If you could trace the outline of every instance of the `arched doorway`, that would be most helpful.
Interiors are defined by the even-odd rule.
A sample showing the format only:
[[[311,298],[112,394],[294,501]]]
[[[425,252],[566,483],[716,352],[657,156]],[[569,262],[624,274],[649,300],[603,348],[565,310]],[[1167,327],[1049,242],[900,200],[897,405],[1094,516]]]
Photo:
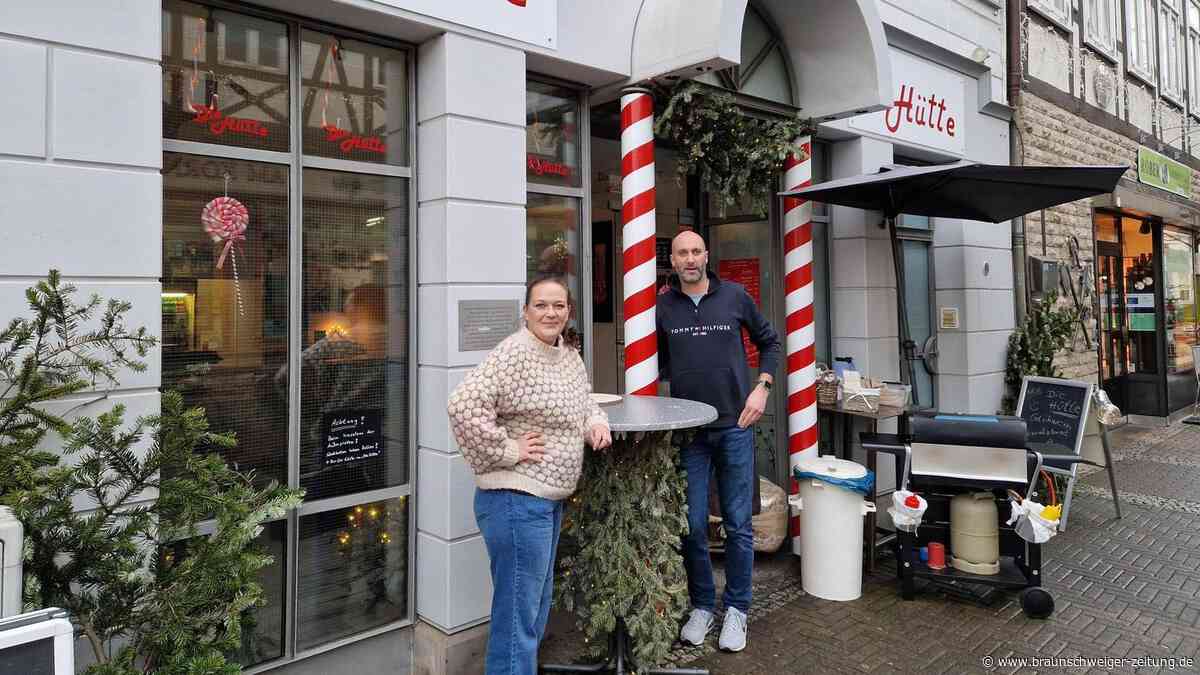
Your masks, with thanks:
[[[741,94],[789,107],[795,105],[792,83],[793,77],[782,36],[775,25],[756,3],[749,3],[743,22],[741,45],[741,63],[722,70],[705,73],[694,79],[700,82],[723,88]]]
[[[778,213],[755,214],[747,203],[727,205],[704,191],[699,175],[677,181],[675,148],[661,138],[656,146],[656,201],[659,286],[665,282],[669,268],[669,241],[682,229],[699,230],[709,243],[712,270],[745,286],[783,340],[785,332],[782,220]],[[593,374],[596,390],[612,393],[623,392],[622,287],[619,252],[621,248],[620,235],[619,111],[615,102],[592,107],[590,126],[592,259],[593,308],[589,332],[593,337]],[[796,115],[794,77],[786,38],[761,3],[753,2],[746,7],[742,28],[740,65],[698,75],[693,81],[732,92],[739,105],[757,115]],[[756,442],[759,473],[782,487],[788,484],[785,372],[780,369],[770,409],[757,426]],[[829,362],[829,328],[827,292],[827,212],[819,208],[814,212],[814,315],[818,360]],[[814,148],[814,180],[826,178],[824,147]],[[758,367],[757,354],[749,356],[752,370]]]

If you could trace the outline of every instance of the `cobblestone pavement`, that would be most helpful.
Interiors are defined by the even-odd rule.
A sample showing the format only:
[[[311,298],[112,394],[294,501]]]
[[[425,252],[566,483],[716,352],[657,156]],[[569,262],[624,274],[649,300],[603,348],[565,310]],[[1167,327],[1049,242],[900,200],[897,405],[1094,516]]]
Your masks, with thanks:
[[[1003,593],[988,607],[926,585],[910,603],[898,598],[894,557],[881,555],[876,572],[865,578],[862,599],[842,604],[806,596],[800,588],[798,559],[785,554],[759,559],[755,573],[755,602],[750,614],[748,649],[736,655],[716,652],[717,628],[702,647],[674,649],[671,659],[675,664],[706,668],[716,675],[807,673],[887,673],[1200,672],[1200,482],[1200,426],[1177,425],[1168,429],[1123,428],[1112,435],[1117,485],[1121,492],[1123,519],[1116,520],[1105,472],[1096,468],[1076,482],[1068,529],[1043,546],[1044,587],[1055,597],[1056,612],[1048,620],[1031,620],[1022,613],[1016,594]],[[543,655],[561,661],[573,652],[572,631],[560,629],[547,640]],[[1007,659],[1028,659],[1024,667]]]

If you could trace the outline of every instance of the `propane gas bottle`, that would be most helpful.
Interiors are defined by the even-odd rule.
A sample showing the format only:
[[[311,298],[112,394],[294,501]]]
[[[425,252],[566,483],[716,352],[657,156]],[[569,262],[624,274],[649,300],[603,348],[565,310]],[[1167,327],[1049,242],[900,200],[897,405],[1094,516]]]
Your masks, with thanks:
[[[999,559],[998,508],[991,492],[977,492],[958,495],[952,498],[950,507],[951,551],[952,556],[951,563],[956,569],[976,574],[990,575],[999,573]]]

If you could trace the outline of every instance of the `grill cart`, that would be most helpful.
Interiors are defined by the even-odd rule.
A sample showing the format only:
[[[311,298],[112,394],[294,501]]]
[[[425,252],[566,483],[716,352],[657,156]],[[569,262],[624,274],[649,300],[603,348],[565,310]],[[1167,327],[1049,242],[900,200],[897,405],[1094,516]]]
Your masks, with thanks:
[[[919,525],[896,529],[897,574],[902,598],[911,601],[915,592],[915,578],[924,578],[957,593],[988,603],[1002,589],[1020,590],[1023,610],[1033,618],[1045,618],[1053,612],[1053,598],[1041,586],[1042,544],[1029,541],[1031,527],[1026,516],[1009,526],[1010,494],[1023,500],[1034,500],[1039,475],[1049,484],[1049,471],[1062,472],[1075,463],[1087,461],[1076,455],[1046,455],[1026,448],[1026,423],[1021,418],[934,413],[911,415],[909,426],[910,434],[904,437],[890,434],[861,434],[862,444],[868,452],[888,452],[896,456],[897,485],[920,496],[928,504]],[[961,495],[969,495],[973,513],[971,524],[951,523],[952,502]],[[921,559],[920,549],[937,542],[950,551],[945,560],[961,555],[953,564],[937,565],[932,554],[928,562]],[[976,554],[965,554],[969,543],[974,551],[980,538],[985,541],[994,537],[995,560],[979,560]],[[964,511],[956,508],[956,517],[965,522]],[[1042,531],[1042,541],[1053,534],[1053,529]],[[995,513],[979,521],[980,505],[984,514]],[[996,506],[986,503],[988,493]]]

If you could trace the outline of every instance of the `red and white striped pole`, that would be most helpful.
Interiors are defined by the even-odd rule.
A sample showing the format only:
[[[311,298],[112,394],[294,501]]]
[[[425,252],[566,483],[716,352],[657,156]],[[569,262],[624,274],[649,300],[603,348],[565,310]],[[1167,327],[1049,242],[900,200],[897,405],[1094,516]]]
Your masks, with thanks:
[[[812,203],[803,198],[785,197],[784,202],[784,262],[785,284],[789,473],[803,460],[817,456],[819,439],[816,388],[813,264]],[[812,185],[811,136],[796,139],[797,151],[785,161],[785,188],[791,190]],[[790,524],[793,552],[799,554],[799,517],[793,513]],[[790,494],[798,494],[798,484],[793,477]]]
[[[653,112],[653,99],[647,90],[629,87],[621,93],[621,139],[623,276],[624,292],[625,394],[657,395],[658,367],[655,310],[656,259],[655,242],[656,231]]]

